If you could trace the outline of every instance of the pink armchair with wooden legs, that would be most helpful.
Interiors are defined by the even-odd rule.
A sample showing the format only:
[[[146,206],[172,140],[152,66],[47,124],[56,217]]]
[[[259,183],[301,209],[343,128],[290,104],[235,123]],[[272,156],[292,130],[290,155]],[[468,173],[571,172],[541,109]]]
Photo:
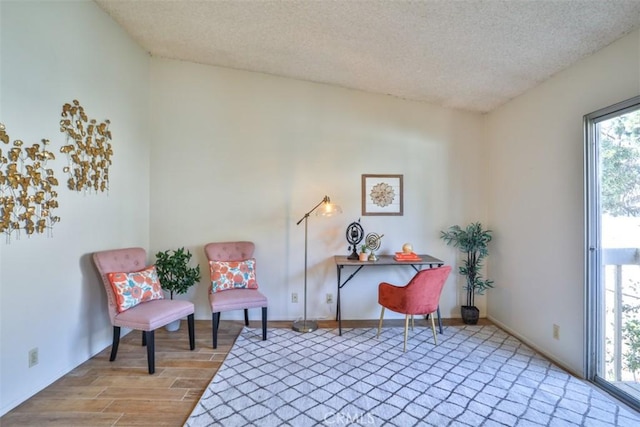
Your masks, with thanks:
[[[379,337],[382,326],[385,308],[395,312],[405,314],[404,341],[403,353],[406,349],[409,320],[409,315],[413,319],[413,315],[430,315],[434,341],[437,346],[437,338],[434,320],[434,315],[437,310],[441,293],[446,280],[451,270],[450,266],[437,267],[419,271],[406,286],[398,286],[383,282],[379,284],[378,302],[382,306],[377,335]]]
[[[245,326],[249,326],[248,309],[253,308],[262,308],[262,339],[267,340],[267,315],[268,299],[259,291],[255,273],[255,261],[253,257],[255,246],[253,242],[243,241],[235,242],[215,242],[205,245],[204,250],[209,262],[211,278],[211,286],[209,292],[209,298],[212,314],[212,327],[213,349],[217,348],[217,338],[221,312],[244,309]]]
[[[191,351],[195,348],[194,321],[194,304],[189,301],[165,299],[156,274],[154,265],[147,267],[147,260],[146,251],[142,248],[129,248],[97,252],[93,254],[93,261],[101,277],[107,296],[108,312],[113,328],[113,340],[110,361],[115,361],[119,344],[121,327],[133,329],[142,331],[142,344],[147,346],[148,371],[150,375],[155,372],[155,347],[154,330],[184,317],[188,319],[189,342]]]

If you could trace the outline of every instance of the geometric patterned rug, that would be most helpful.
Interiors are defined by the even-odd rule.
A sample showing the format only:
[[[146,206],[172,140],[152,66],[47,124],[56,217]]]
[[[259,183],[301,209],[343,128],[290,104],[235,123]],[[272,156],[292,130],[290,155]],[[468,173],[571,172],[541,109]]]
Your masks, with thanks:
[[[337,329],[321,329],[305,334],[282,328],[268,329],[268,341],[261,341],[261,330],[245,328],[185,424],[189,427],[216,426],[342,426],[347,425],[378,426],[631,426],[640,426],[640,415],[626,408],[593,386],[571,375],[497,327],[489,326],[449,326],[438,337],[438,345],[434,346],[431,328],[422,326],[410,331],[406,353],[402,352],[403,328],[384,328],[379,339],[375,338],[376,328],[343,329],[343,336],[338,336]]]

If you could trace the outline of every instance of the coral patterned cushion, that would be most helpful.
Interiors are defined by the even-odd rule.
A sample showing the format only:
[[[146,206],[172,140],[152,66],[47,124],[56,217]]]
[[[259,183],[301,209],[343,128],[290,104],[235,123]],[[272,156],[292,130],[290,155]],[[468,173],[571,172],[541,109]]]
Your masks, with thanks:
[[[255,258],[239,261],[209,261],[212,286],[210,291],[213,293],[220,291],[231,289],[245,288],[256,289],[258,288],[255,271]]]
[[[140,271],[127,273],[121,272],[108,273],[107,277],[111,285],[115,295],[117,308],[118,312],[122,312],[143,302],[158,299],[163,299],[164,297],[155,266],[151,266]]]

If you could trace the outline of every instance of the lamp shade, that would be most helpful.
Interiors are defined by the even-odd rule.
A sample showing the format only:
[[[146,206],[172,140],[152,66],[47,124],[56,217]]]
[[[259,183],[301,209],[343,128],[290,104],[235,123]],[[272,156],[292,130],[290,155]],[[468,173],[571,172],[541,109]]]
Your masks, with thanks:
[[[342,213],[342,210],[340,206],[335,204],[330,201],[329,197],[324,196],[326,197],[316,211],[316,216],[323,216],[327,217]]]

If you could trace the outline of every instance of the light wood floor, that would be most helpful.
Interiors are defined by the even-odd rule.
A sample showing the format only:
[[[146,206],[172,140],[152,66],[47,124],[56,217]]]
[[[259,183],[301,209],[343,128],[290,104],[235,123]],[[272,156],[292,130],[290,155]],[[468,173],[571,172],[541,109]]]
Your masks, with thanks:
[[[243,321],[220,321],[218,349],[212,349],[211,326],[210,321],[198,320],[196,324],[196,349],[189,352],[186,320],[178,332],[168,332],[162,328],[156,331],[156,373],[148,375],[145,347],[141,347],[141,334],[134,331],[121,339],[117,359],[109,363],[110,346],[0,418],[0,427],[21,426],[182,426],[225,358],[243,327]],[[343,327],[377,327],[377,321],[343,321]],[[325,328],[337,328],[337,321],[321,321],[318,326]],[[269,327],[291,327],[291,322],[269,322]],[[402,326],[402,320],[385,321],[385,326]],[[459,320],[445,320],[444,324],[461,324]],[[260,322],[251,321],[251,327],[260,328]],[[481,325],[489,322],[484,319],[480,319]],[[416,320],[416,324],[423,324],[424,320]]]

